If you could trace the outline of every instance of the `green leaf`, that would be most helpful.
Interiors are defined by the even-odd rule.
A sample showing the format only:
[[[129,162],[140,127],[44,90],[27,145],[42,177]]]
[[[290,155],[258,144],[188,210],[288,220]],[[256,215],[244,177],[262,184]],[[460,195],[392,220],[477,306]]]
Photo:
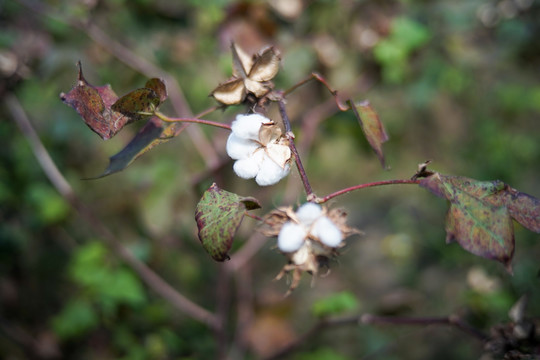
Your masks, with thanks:
[[[378,115],[368,101],[365,101],[355,105],[350,99],[347,102],[355,115],[361,126],[365,136],[373,150],[375,151],[383,168],[386,168],[385,160],[382,148],[382,144],[388,140],[389,138],[381,121],[380,120]]]
[[[31,203],[35,206],[40,219],[45,223],[49,224],[58,222],[66,218],[69,213],[71,208],[64,198],[56,191],[51,188],[51,187],[41,183],[37,183],[31,187],[26,195],[28,196]]]
[[[117,305],[122,304],[126,304],[134,306],[141,304],[145,298],[144,291],[139,279],[129,270],[110,263],[108,259],[108,250],[104,245],[96,241],[87,244],[80,248],[75,255],[70,266],[70,272],[71,278],[81,286],[89,296],[100,302],[104,307],[108,306],[111,310],[115,310]]]
[[[394,20],[392,24],[391,35],[392,39],[397,43],[401,43],[409,53],[410,52],[424,45],[430,38],[430,32],[424,25],[409,18],[402,17]]]
[[[89,302],[82,299],[74,299],[67,303],[63,308],[61,312],[52,319],[52,328],[57,336],[62,339],[67,339],[83,335],[87,332],[95,328],[98,324],[98,316]]]
[[[436,173],[420,180],[420,186],[428,189],[438,196],[445,198],[451,203],[447,216],[446,222],[447,242],[456,241],[467,251],[479,256],[496,260],[506,265],[507,269],[511,271],[510,263],[514,252],[514,235],[510,212],[500,197],[505,191],[506,185],[499,181],[487,182],[456,176],[449,176]]]
[[[136,159],[154,147],[170,140],[181,133],[181,124],[175,123],[166,124],[158,118],[154,116],[143,126],[135,136],[121,151],[114,155],[109,160],[109,164],[103,173],[95,178],[99,178],[107,176],[123,170],[133,163]]]
[[[154,90],[146,88],[139,88],[125,95],[116,101],[111,107],[111,109],[122,114],[128,118],[127,123],[133,122],[149,118],[153,114],[160,103],[160,97]]]
[[[201,242],[206,251],[217,261],[223,261],[229,258],[228,253],[232,245],[234,236],[244,216],[245,211],[260,208],[260,203],[254,198],[245,198],[238,195],[221,189],[214,183],[204,194],[196,208],[195,217],[198,228],[198,235]]]
[[[359,307],[359,303],[356,297],[350,292],[346,291],[331,295],[315,302],[312,307],[312,312],[315,316],[322,317],[340,314],[344,312],[357,309]]]

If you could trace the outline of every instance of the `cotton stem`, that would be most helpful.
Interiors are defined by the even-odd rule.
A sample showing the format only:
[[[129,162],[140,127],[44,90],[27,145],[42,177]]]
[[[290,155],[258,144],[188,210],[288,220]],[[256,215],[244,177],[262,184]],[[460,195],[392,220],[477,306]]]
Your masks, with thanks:
[[[162,121],[174,123],[175,122],[197,123],[199,124],[208,125],[221,128],[226,129],[230,131],[231,130],[231,126],[230,125],[203,119],[193,118],[173,118],[159,112],[157,112],[154,114],[162,120]]]
[[[320,203],[324,203],[338,196],[348,193],[352,191],[366,188],[386,185],[407,184],[418,184],[420,180],[402,179],[397,179],[395,180],[389,180],[367,183],[358,185],[350,187],[337,191],[326,196],[321,198],[317,198],[314,202]]]
[[[279,99],[278,103],[281,117],[283,121],[286,133],[286,136],[289,142],[289,146],[292,154],[295,160],[296,165],[303,183],[307,196],[308,201],[316,197],[309,182],[307,175],[301,161],[300,157],[296,148],[294,140],[294,136],[291,130],[291,126],[290,121],[286,112],[284,101]]]

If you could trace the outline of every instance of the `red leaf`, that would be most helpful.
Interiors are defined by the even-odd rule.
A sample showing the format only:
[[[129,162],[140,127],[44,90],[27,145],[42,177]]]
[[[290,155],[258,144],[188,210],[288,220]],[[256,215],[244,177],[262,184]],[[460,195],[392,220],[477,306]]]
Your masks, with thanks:
[[[385,160],[382,148],[382,144],[388,140],[389,138],[381,121],[380,120],[378,115],[374,109],[373,109],[368,100],[358,104],[354,104],[350,99],[347,102],[361,125],[364,134],[370,145],[377,155],[384,169],[386,167]]]
[[[148,118],[152,116],[157,107],[167,98],[167,93],[165,85],[162,80],[155,78],[151,79],[145,84],[145,88],[137,89],[119,98],[109,85],[95,87],[88,83],[83,75],[81,62],[78,62],[79,71],[77,85],[69,92],[60,94],[61,100],[76,110],[90,128],[104,139],[108,139],[112,137],[117,133],[126,125],[132,122]]]
[[[77,85],[70,91],[66,94],[61,92],[60,97],[62,101],[76,110],[83,119],[89,128],[106,140],[114,136],[117,132],[121,130],[128,120],[121,114],[111,110],[111,106],[118,98],[112,89],[109,85],[98,87],[94,87],[87,82],[83,75],[81,62],[78,62],[79,71]]]

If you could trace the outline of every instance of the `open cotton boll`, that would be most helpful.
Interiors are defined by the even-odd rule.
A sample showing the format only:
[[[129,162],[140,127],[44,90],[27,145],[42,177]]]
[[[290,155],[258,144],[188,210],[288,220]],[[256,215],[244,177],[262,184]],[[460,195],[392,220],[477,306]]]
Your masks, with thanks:
[[[266,186],[275,184],[278,182],[289,173],[290,168],[287,163],[283,169],[271,159],[263,152],[264,156],[258,173],[255,179],[258,185],[262,186]]]
[[[262,123],[271,123],[271,120],[259,114],[240,115],[241,114],[236,117],[236,120],[232,123],[231,127],[232,133],[241,138],[247,139],[258,140],[259,136],[259,130]]]
[[[305,225],[309,226],[318,218],[322,215],[322,210],[321,206],[310,202],[308,202],[297,209],[296,214],[299,221]]]
[[[325,216],[323,216],[316,220],[311,229],[311,234],[316,237],[324,244],[330,247],[336,247],[340,245],[343,239],[342,233],[339,229],[330,219]]]
[[[253,154],[253,156],[237,160],[233,165],[233,169],[238,176],[244,179],[249,179],[253,178],[258,175],[261,167],[262,159],[264,155],[263,151],[258,151]]]
[[[280,231],[278,237],[278,247],[281,251],[286,252],[293,252],[299,249],[303,244],[307,235],[306,229],[302,225],[291,222],[286,222],[283,226]]]
[[[240,138],[233,133],[232,132],[227,141],[226,146],[226,152],[232,159],[236,160],[245,158],[251,156],[255,150],[259,148],[259,144],[252,140]]]

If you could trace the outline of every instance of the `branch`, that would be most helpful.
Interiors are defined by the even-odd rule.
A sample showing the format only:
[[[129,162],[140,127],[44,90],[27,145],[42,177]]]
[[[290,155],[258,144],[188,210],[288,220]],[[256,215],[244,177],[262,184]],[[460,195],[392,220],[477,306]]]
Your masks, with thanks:
[[[280,359],[289,353],[295,351],[299,348],[311,338],[321,331],[329,328],[335,326],[354,325],[359,324],[360,316],[352,316],[354,317],[336,318],[324,318],[320,320],[311,328],[294,341],[286,345],[282,348],[277,350],[275,353],[264,359],[265,360],[271,360]]]
[[[421,317],[417,318],[413,317],[406,317],[378,316],[369,314],[365,314],[360,317],[361,324],[384,324],[407,325],[421,326],[434,325],[442,325],[453,326],[479,340],[483,342],[489,339],[488,335],[487,335],[480,330],[464,322],[456,315],[451,315],[447,317]]]
[[[31,146],[32,150],[44,172],[58,192],[69,202],[72,207],[95,231],[119,257],[137,273],[146,285],[169,302],[175,308],[215,330],[221,330],[221,323],[215,315],[185,297],[142,262],[135,257],[130,251],[117,241],[116,236],[96,217],[92,211],[81,202],[74,192],[71,186],[60,172],[44,147],[20,103],[14,94],[6,94],[5,102],[12,117]]]
[[[369,314],[357,315],[348,317],[334,318],[324,318],[320,320],[306,332],[294,341],[280,349],[264,360],[271,360],[280,359],[287,354],[298,349],[311,338],[321,331],[335,326],[358,325],[383,324],[406,325],[418,326],[441,325],[452,326],[483,342],[487,341],[490,338],[480,330],[462,321],[458,316],[452,315],[445,317],[407,317],[377,316]]]
[[[289,141],[289,146],[291,150],[293,156],[307,195],[308,201],[315,197],[299,155],[294,142],[294,136],[291,130],[291,126],[289,118],[286,112],[285,105],[283,100],[279,100],[278,102],[280,114],[283,120],[287,137]]]
[[[386,185],[407,184],[418,184],[419,180],[404,179],[400,180],[389,180],[367,183],[358,185],[350,187],[340,190],[321,198],[316,198],[314,202],[320,203],[324,203],[335,197],[345,194],[352,191],[366,188]]]

